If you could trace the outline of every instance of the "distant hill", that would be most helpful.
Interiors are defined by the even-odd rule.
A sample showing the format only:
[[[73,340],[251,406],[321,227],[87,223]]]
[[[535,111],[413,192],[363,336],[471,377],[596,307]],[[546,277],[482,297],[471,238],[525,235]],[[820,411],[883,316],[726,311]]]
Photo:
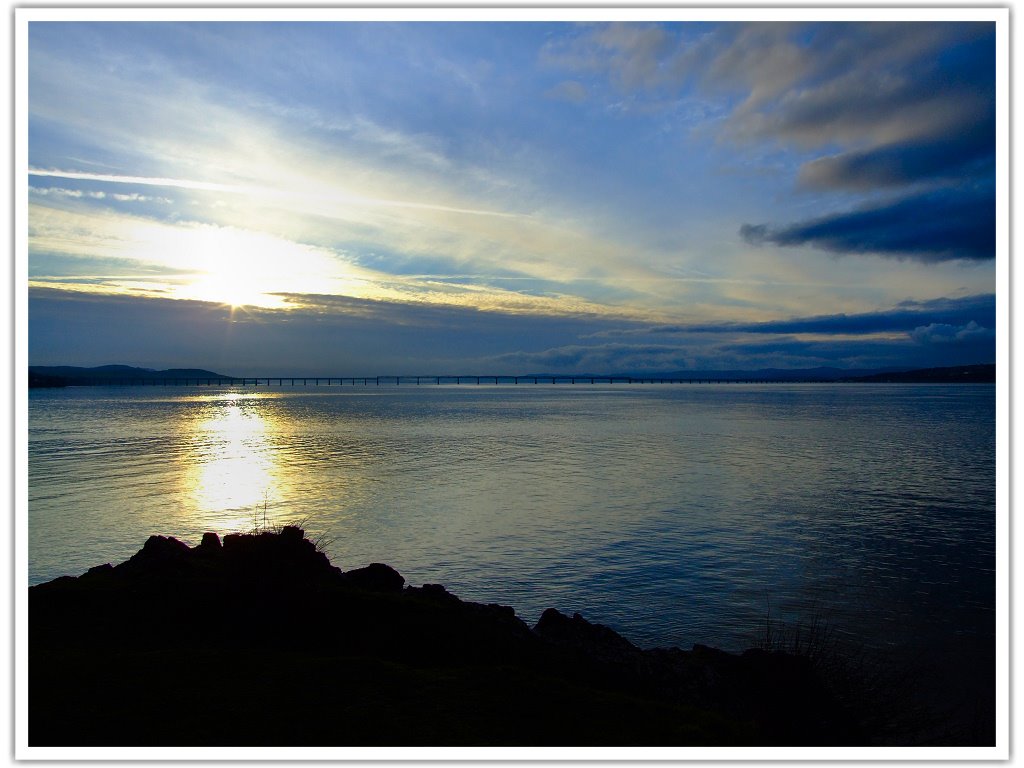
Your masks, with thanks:
[[[894,368],[877,368],[854,371],[833,367],[817,367],[804,369],[788,369],[770,368],[750,370],[732,370],[678,371],[667,375],[672,378],[699,378],[725,380],[759,380],[782,381],[839,381],[852,375],[879,375],[904,369]]]
[[[95,384],[111,380],[124,381],[128,380],[155,379],[169,380],[206,378],[215,379],[220,378],[227,379],[232,377],[202,369],[175,369],[157,370],[121,365],[106,365],[92,368],[71,366],[29,366],[29,387],[52,387]]]
[[[833,367],[822,367],[799,369],[781,369],[777,368],[716,370],[701,369],[658,372],[638,371],[597,374],[586,373],[564,374],[528,374],[529,377],[566,379],[573,376],[579,379],[593,378],[597,379],[618,378],[681,380],[803,382],[833,382],[978,383],[995,383],[995,364],[990,364],[973,365],[920,369],[909,369],[905,367],[896,367],[852,370]]]
[[[49,375],[36,372],[30,369],[28,382],[29,388],[56,388],[68,386],[68,380],[59,376]]]
[[[903,368],[880,368],[853,370],[830,367],[818,367],[805,369],[782,369],[774,368],[746,370],[742,369],[721,370],[701,369],[669,371],[664,372],[632,371],[596,374],[586,373],[564,374],[526,374],[527,377],[549,378],[553,376],[560,378],[568,377],[606,379],[612,376],[619,378],[642,378],[692,380],[735,381],[838,381],[847,379],[854,375],[878,375],[907,370]]]
[[[973,365],[932,368],[889,373],[882,373],[866,376],[850,377],[843,381],[890,383],[994,383],[996,379],[996,364]]]

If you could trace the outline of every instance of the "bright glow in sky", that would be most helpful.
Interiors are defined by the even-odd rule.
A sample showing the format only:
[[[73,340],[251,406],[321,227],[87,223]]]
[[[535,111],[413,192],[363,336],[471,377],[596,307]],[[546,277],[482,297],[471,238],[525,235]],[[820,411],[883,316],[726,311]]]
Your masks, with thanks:
[[[35,364],[198,366],[236,375],[478,371],[667,371],[702,368],[925,366],[995,360],[995,26],[993,22],[827,23],[468,23],[464,22],[146,23],[30,21],[29,26],[29,193],[30,363]]]

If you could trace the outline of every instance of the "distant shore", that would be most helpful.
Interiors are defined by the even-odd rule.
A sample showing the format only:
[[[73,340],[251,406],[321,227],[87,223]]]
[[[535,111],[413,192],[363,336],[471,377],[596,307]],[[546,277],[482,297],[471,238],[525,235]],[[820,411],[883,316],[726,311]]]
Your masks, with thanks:
[[[479,374],[354,376],[334,376],[286,375],[237,377],[200,369],[171,369],[159,371],[125,366],[103,366],[92,368],[65,366],[29,366],[29,388],[79,386],[140,386],[144,385],[207,386],[344,386],[445,384],[640,384],[765,383],[996,383],[996,364],[985,364],[910,370],[896,369],[867,372],[827,368],[800,370],[770,369],[754,371],[682,371],[669,373],[591,374]]]
[[[531,628],[510,607],[464,602],[439,585],[407,586],[398,571],[380,563],[342,573],[294,526],[275,532],[205,536],[197,547],[155,535],[126,563],[94,567],[80,577],[64,577],[30,588],[29,741],[34,746],[297,745],[843,745],[884,743],[898,738],[891,717],[851,698],[830,679],[813,655],[768,648],[732,654],[707,647],[642,650],[609,628],[549,608]]]

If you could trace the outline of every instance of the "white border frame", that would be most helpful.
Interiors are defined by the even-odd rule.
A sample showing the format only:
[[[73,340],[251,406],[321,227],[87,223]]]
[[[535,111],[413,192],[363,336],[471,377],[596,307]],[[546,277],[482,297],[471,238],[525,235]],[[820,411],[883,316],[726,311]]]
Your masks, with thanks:
[[[15,533],[13,589],[14,613],[14,757],[18,760],[242,760],[246,761],[341,760],[361,762],[425,760],[438,761],[643,761],[852,760],[919,761],[1005,760],[1010,759],[1010,500],[1010,316],[1009,147],[1010,91],[1009,8],[774,8],[583,7],[515,8],[469,7],[438,8],[420,6],[395,8],[88,8],[14,8],[14,206],[14,411]],[[27,178],[28,76],[28,22],[53,21],[482,21],[778,21],[801,20],[840,21],[991,21],[996,24],[997,296],[996,505],[996,683],[996,747],[935,747],[763,748],[755,747],[605,748],[583,747],[503,748],[401,747],[265,748],[51,748],[29,747],[27,710],[28,468],[27,452],[28,412],[26,371],[28,365],[27,250]]]

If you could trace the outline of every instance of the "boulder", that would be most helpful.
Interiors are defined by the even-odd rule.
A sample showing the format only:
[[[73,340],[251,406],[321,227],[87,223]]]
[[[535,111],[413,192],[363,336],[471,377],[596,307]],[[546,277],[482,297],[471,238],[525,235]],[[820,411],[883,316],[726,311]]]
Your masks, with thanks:
[[[424,584],[420,588],[410,587],[409,590],[410,595],[422,597],[440,603],[450,603],[452,604],[461,602],[458,597],[447,591],[447,589],[441,584],[428,583]]]
[[[571,619],[552,607],[545,610],[534,629],[536,633],[546,640],[554,644],[577,651],[593,659],[608,662],[620,662],[631,663],[637,660],[641,652],[637,647],[613,630],[603,625],[591,623],[576,612]]]
[[[345,572],[346,581],[350,584],[362,589],[378,592],[401,592],[405,583],[404,577],[394,569],[386,564],[373,563],[363,568]]]
[[[114,569],[120,572],[157,577],[180,573],[190,568],[189,556],[191,551],[188,545],[172,537],[154,535],[149,537],[141,550]]]
[[[88,577],[92,578],[109,575],[113,570],[113,566],[109,563],[96,566],[89,568],[87,572],[83,574],[83,578]]]

